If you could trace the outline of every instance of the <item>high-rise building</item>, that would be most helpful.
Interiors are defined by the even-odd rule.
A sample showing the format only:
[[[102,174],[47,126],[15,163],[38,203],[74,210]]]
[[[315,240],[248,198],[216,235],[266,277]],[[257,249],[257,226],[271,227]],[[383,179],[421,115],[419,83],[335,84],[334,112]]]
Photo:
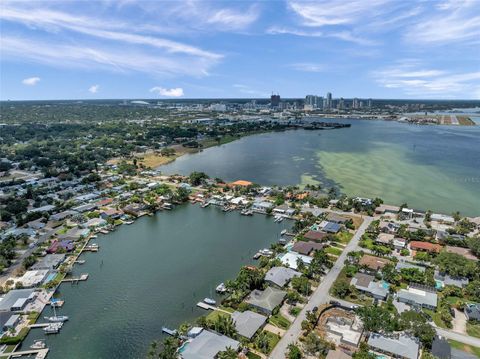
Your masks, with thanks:
[[[278,107],[280,103],[280,96],[277,92],[277,94],[273,94],[272,92],[271,99],[271,107]]]
[[[332,95],[329,91],[326,95],[327,103],[325,104],[327,104],[326,108],[329,109],[331,109],[333,104],[332,103]]]
[[[359,102],[358,98],[354,98],[352,104],[352,108],[354,109],[358,109],[359,107]]]
[[[367,105],[370,109],[372,106],[372,99],[368,99],[367,104]]]
[[[343,98],[342,96],[338,102],[337,108],[340,109],[344,109],[345,107],[345,103]]]

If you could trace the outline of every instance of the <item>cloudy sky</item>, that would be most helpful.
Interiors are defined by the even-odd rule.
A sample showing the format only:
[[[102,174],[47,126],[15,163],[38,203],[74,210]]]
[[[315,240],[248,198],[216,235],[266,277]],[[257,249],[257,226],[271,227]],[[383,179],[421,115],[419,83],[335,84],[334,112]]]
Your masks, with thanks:
[[[480,0],[429,1],[371,0],[341,0],[306,2],[294,0],[280,1],[148,1],[120,0],[27,2],[2,0],[0,4],[1,38],[0,64],[1,68],[0,99],[191,98],[245,98],[269,96],[273,90],[283,97],[302,97],[308,94],[324,94],[328,91],[339,97],[406,98],[453,98],[480,99]]]

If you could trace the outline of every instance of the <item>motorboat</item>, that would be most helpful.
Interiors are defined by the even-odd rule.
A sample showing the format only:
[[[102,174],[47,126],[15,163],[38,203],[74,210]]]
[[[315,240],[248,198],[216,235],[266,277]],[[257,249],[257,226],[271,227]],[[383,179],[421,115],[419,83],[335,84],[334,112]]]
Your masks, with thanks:
[[[204,298],[204,303],[211,305],[216,305],[216,301],[214,299],[208,298]]]

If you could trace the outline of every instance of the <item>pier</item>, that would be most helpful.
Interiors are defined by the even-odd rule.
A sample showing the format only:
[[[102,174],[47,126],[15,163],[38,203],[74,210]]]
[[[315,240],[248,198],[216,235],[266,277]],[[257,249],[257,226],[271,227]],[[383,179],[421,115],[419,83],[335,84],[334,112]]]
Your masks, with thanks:
[[[201,308],[207,310],[216,310],[217,308],[208,304],[207,304],[203,302],[198,302],[196,305]]]
[[[85,281],[87,280],[89,275],[87,274],[81,274],[81,276],[79,277],[66,278],[61,281],[62,282],[71,282],[75,283],[81,281]]]
[[[5,358],[9,359],[9,358],[27,355],[36,355],[35,358],[38,359],[43,359],[47,356],[49,349],[47,348],[43,349],[35,349],[15,352],[5,353],[0,354],[0,358]]]
[[[43,328],[48,326],[52,323],[35,323],[37,324],[32,324],[28,326],[28,327],[32,329],[37,328]]]

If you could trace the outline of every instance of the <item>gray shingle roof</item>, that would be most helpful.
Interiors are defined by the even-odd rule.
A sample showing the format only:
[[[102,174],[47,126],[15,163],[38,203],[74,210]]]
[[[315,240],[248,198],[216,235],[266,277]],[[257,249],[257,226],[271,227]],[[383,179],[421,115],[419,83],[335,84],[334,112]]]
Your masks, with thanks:
[[[267,272],[265,276],[265,280],[275,284],[279,286],[279,287],[283,287],[289,280],[296,276],[302,275],[298,272],[290,268],[282,267],[273,267]]]
[[[228,337],[211,331],[203,330],[199,335],[186,345],[180,356],[184,359],[213,359],[220,352],[225,350],[229,347],[237,350],[240,344],[239,342]]]
[[[255,290],[251,292],[246,301],[246,303],[265,310],[268,312],[272,312],[275,308],[281,304],[283,300],[287,293],[287,292],[270,287],[268,287],[263,291],[259,290]]]
[[[410,359],[417,359],[418,357],[419,345],[416,341],[405,335],[401,335],[397,338],[383,336],[383,335],[374,333],[369,336],[368,345],[373,348],[379,350],[399,356]]]
[[[242,336],[251,339],[258,330],[263,326],[267,319],[265,316],[259,314],[252,311],[246,310],[248,311],[241,312],[235,311],[231,316],[235,324],[236,331]]]

